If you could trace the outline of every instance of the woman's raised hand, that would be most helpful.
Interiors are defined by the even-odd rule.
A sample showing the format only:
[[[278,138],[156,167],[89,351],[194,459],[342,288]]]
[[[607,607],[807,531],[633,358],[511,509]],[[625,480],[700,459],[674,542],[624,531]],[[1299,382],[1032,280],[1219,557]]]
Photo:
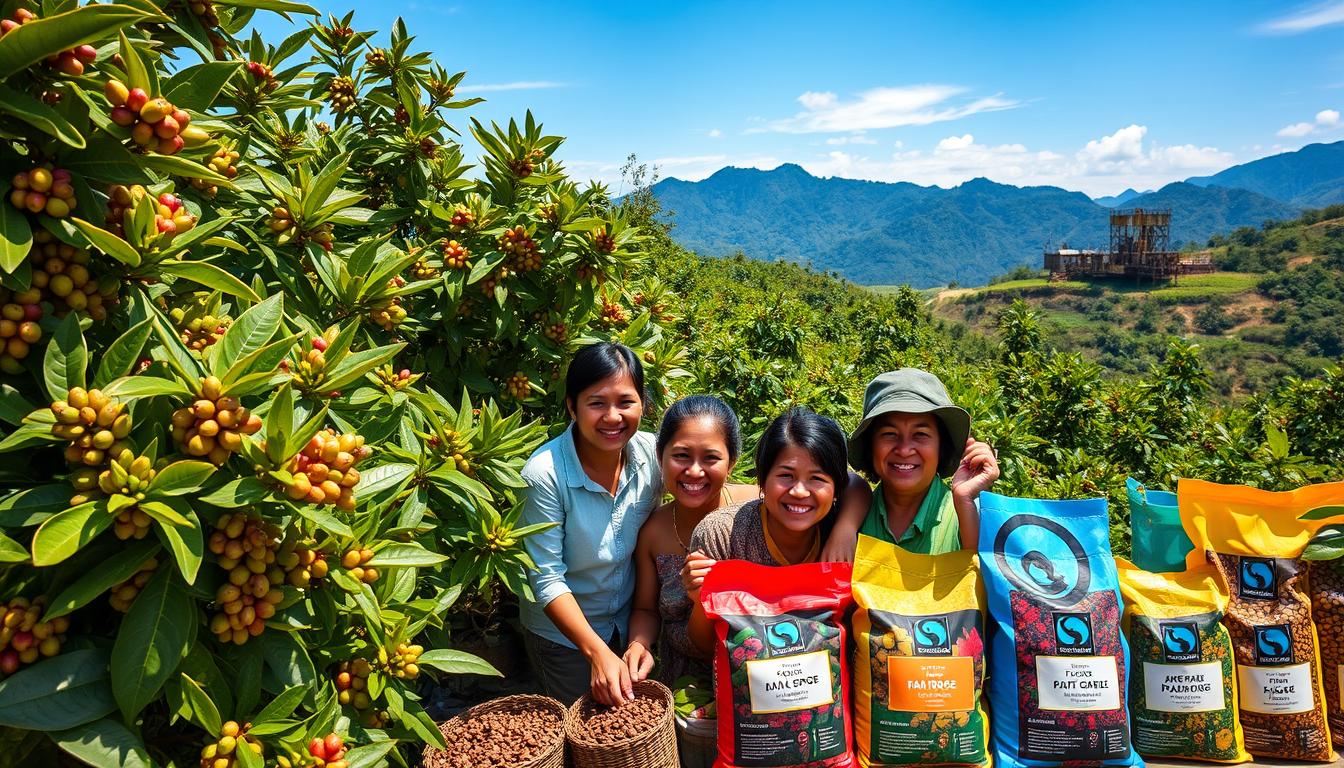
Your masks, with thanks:
[[[954,496],[966,500],[975,500],[981,492],[987,490],[1000,477],[1000,470],[995,452],[987,443],[968,438],[960,464],[949,482]]]
[[[700,590],[705,576],[716,561],[710,558],[698,549],[688,554],[681,572],[682,583],[693,604],[698,604],[700,599]]]

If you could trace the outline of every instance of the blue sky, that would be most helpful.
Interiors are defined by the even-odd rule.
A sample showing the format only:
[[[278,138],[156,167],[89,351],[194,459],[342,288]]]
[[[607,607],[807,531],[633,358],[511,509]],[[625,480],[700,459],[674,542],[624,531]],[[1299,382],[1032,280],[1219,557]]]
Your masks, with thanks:
[[[617,182],[621,163],[631,151],[660,167],[662,175],[698,180],[727,165],[769,168],[792,161],[819,175],[951,186],[979,175],[1016,185],[1051,184],[1099,195],[1152,187],[1314,142],[1344,139],[1344,0],[1303,3],[1231,0],[1134,4],[1041,2],[1028,4],[947,2],[911,3],[694,2],[637,4],[347,0],[312,4],[326,13],[355,9],[357,29],[387,29],[396,16],[404,17],[419,49],[430,50],[446,68],[469,72],[463,90],[488,99],[469,114],[502,121],[531,109],[548,131],[568,137],[560,155],[574,177]]]

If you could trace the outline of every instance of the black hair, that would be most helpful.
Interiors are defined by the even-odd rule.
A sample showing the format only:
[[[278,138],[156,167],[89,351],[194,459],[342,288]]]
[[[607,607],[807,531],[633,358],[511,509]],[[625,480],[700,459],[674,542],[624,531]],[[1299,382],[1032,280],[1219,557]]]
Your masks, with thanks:
[[[638,357],[628,346],[615,342],[600,342],[583,347],[575,354],[567,369],[565,381],[565,402],[577,411],[577,397],[585,390],[609,378],[624,372],[630,375],[641,402],[645,401],[644,369]]]
[[[833,509],[839,509],[849,478],[846,443],[844,432],[836,421],[803,407],[794,407],[772,421],[760,438],[755,455],[758,485],[762,483],[780,454],[790,445],[804,449],[831,479],[835,487]]]
[[[660,460],[665,449],[671,442],[686,421],[696,418],[708,418],[713,420],[721,430],[729,455],[730,463],[735,463],[741,452],[741,437],[739,420],[731,408],[719,398],[709,395],[692,395],[676,401],[665,413],[656,440],[656,450]]]

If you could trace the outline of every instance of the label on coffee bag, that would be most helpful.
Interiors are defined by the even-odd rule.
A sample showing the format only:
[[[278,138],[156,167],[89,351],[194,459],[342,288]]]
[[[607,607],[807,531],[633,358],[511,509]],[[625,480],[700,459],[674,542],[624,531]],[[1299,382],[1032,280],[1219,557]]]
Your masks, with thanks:
[[[752,712],[758,714],[788,712],[834,704],[830,662],[826,651],[815,652],[746,662]]]
[[[1212,662],[1192,664],[1165,664],[1145,662],[1143,666],[1146,707],[1152,711],[1178,713],[1209,712],[1222,710],[1225,706],[1222,663]]]
[[[1119,674],[1115,656],[1036,656],[1036,672],[1038,685],[1039,705],[1042,710],[1063,711],[1096,711],[1115,710],[1120,708]]]
[[[1242,709],[1260,714],[1289,714],[1311,712],[1314,708],[1313,689],[1310,663],[1303,663],[1294,665],[1266,667],[1243,665],[1237,667]]]

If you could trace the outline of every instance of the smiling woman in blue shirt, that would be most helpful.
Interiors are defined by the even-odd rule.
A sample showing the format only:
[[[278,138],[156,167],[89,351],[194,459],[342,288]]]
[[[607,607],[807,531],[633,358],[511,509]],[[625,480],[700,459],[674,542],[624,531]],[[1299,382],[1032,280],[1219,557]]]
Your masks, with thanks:
[[[570,363],[565,380],[565,401],[572,422],[563,433],[541,446],[529,459],[521,473],[527,485],[521,524],[557,523],[554,527],[529,537],[525,545],[537,568],[529,575],[534,600],[523,600],[521,616],[529,658],[545,693],[569,704],[589,690],[600,703],[613,704],[633,699],[632,679],[617,647],[623,650],[635,581],[632,559],[640,527],[661,498],[661,481],[653,434],[638,430],[645,406],[644,371],[636,355],[624,345],[607,342],[582,348]]]

